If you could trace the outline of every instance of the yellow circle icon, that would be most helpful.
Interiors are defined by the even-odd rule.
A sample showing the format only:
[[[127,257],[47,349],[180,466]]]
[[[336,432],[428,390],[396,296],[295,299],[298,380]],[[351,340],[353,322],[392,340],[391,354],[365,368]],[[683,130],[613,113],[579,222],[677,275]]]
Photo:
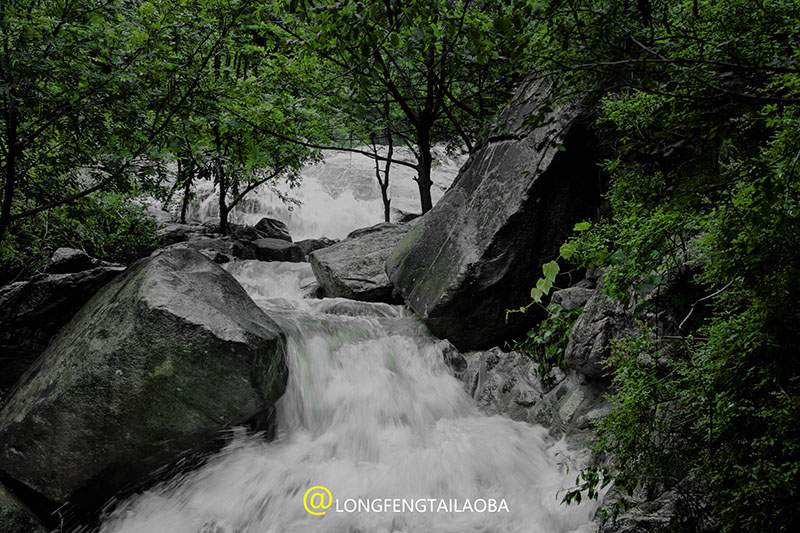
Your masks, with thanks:
[[[320,485],[313,486],[306,490],[303,497],[303,504],[307,513],[314,516],[324,516],[333,503],[332,493],[328,488]]]

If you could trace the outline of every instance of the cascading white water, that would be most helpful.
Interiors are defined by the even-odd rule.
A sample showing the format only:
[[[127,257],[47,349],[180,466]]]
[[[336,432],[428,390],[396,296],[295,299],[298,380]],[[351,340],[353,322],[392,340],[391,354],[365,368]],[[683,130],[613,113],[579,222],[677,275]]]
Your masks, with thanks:
[[[354,229],[373,225],[383,221],[383,205],[374,172],[374,161],[367,156],[341,151],[325,151],[323,160],[302,170],[300,183],[294,189],[283,183],[276,186],[281,194],[298,201],[300,205],[287,205],[269,187],[263,186],[253,191],[229,215],[230,222],[253,225],[265,216],[279,219],[287,224],[290,233],[295,240],[320,237],[343,238]],[[390,173],[390,193],[393,218],[404,213],[420,213],[418,193],[413,169],[395,164]],[[436,202],[452,182],[465,158],[461,156],[449,157],[437,148],[437,163],[432,172],[433,186],[431,190],[432,200]],[[218,218],[218,197],[211,182],[199,182],[197,186],[197,200],[191,204],[188,219],[203,222],[216,222]],[[396,149],[395,158],[412,161],[413,157],[406,149]]]
[[[563,491],[576,476],[576,459],[562,442],[551,442],[543,428],[480,413],[443,361],[444,342],[433,337],[404,307],[336,299],[304,300],[302,286],[313,278],[308,265],[242,261],[227,266],[254,299],[287,332],[290,381],[278,407],[278,436],[271,442],[243,433],[199,469],[129,500],[111,515],[102,526],[102,532],[272,533],[316,531],[347,532],[453,532],[563,532],[592,530],[593,503],[567,507],[559,504]],[[302,504],[305,491],[315,485],[325,485],[340,502],[346,499],[443,499],[449,501],[505,499],[509,512],[393,512],[337,512],[333,506],[321,517],[309,515]]]

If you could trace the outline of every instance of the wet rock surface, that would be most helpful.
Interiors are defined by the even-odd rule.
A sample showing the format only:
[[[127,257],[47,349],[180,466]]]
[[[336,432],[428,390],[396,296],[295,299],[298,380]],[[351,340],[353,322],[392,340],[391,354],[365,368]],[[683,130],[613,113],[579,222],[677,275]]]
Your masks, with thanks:
[[[260,233],[262,237],[278,239],[292,242],[292,238],[285,223],[276,219],[264,217],[253,228]]]
[[[308,256],[314,272],[325,295],[329,297],[341,297],[364,301],[397,303],[398,299],[394,293],[394,289],[386,274],[385,263],[388,256],[400,240],[414,224],[402,224],[383,223],[353,231],[345,240],[313,252]]]
[[[501,414],[516,420],[547,426],[554,436],[566,435],[585,442],[590,433],[593,424],[608,411],[608,406],[602,395],[608,390],[606,384],[594,382],[575,372],[556,369],[543,381],[539,375],[536,363],[526,354],[514,351],[506,352],[497,347],[489,350],[467,353],[462,356],[465,363],[465,369],[456,372],[457,377],[462,380],[469,395],[474,398],[480,408],[489,414]]]
[[[39,274],[29,280],[16,282],[0,288],[0,384],[0,403],[3,399],[3,393],[13,385],[47,346],[52,338],[97,291],[125,269],[120,266],[100,266],[83,271],[65,273]]]
[[[305,256],[307,256],[312,252],[324,248],[331,246],[340,241],[323,237],[318,239],[307,239],[300,241],[296,243],[300,248]]]
[[[506,310],[524,305],[529,298],[521,287],[530,286],[533,273],[541,271],[541,265],[557,256],[559,247],[571,231],[575,222],[591,215],[600,201],[600,183],[594,150],[595,140],[589,129],[586,111],[581,105],[566,105],[542,114],[548,108],[551,88],[546,81],[529,80],[521,87],[485,143],[473,153],[446,194],[399,243],[387,261],[387,274],[407,303],[436,335],[449,340],[462,350],[489,348],[527,329],[531,318],[522,314],[506,320]]]
[[[262,261],[272,261],[301,262],[305,260],[305,255],[302,250],[298,245],[286,240],[274,238],[262,238],[250,243],[253,248],[255,254],[255,258]]]
[[[170,249],[136,263],[97,293],[52,340],[0,411],[0,469],[16,480],[56,503],[70,500],[77,505],[93,508],[125,486],[216,438],[219,431],[271,413],[273,403],[282,393],[287,379],[283,334],[228,273],[192,249]]]
[[[634,328],[633,323],[622,304],[613,301],[604,293],[601,282],[598,289],[588,298],[583,311],[574,324],[569,341],[564,353],[565,364],[584,375],[594,378],[599,378],[608,374],[606,362],[611,350],[611,341],[616,337],[632,332]]]

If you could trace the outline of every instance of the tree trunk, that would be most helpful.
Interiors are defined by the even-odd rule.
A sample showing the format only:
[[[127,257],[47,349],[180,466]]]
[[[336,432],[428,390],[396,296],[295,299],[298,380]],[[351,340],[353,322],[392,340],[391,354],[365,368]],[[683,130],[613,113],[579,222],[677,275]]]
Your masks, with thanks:
[[[6,154],[5,183],[3,187],[3,203],[0,207],[0,239],[4,238],[9,225],[11,225],[11,205],[14,199],[14,194],[17,184],[17,159],[19,156],[19,144],[17,141],[17,129],[19,122],[19,117],[12,101],[8,109],[6,121],[6,138],[8,149],[8,153]]]
[[[380,161],[378,158],[378,153],[376,136],[373,134],[371,137],[372,146],[375,157],[375,174],[380,188],[382,200],[384,208],[384,218],[385,222],[390,222],[390,212],[391,200],[388,193],[390,176],[391,160],[393,156],[393,141],[390,133],[388,136],[387,153],[383,172],[380,168]],[[383,179],[381,176],[383,173]]]
[[[390,178],[390,174],[391,160],[393,156],[393,141],[391,137],[391,132],[388,135],[388,141],[387,159],[384,168],[384,179],[381,185],[381,191],[384,207],[384,214],[385,222],[390,222],[390,208],[391,200],[388,195],[389,182]]]
[[[422,126],[417,129],[417,141],[419,153],[417,182],[420,196],[420,201],[421,209],[423,214],[429,211],[432,207],[432,202],[430,189],[432,184],[431,177],[431,171],[433,159],[431,150],[430,135],[430,128]]]
[[[227,196],[229,185],[227,182],[224,164],[222,158],[223,155],[222,142],[219,125],[215,123],[212,128],[214,139],[216,152],[215,165],[216,177],[218,182],[219,194],[219,199],[218,203],[219,209],[219,232],[226,236],[229,230],[228,223],[229,208],[227,204]]]
[[[384,218],[385,222],[390,222],[390,208],[391,200],[388,196],[388,192],[387,191],[388,187],[383,187],[382,185],[381,190],[384,208]]]
[[[181,209],[180,222],[185,225],[186,222],[186,218],[189,202],[191,199],[191,188],[193,180],[194,165],[192,164],[187,165],[188,169],[184,168],[183,187],[183,196]]]
[[[7,155],[5,169],[5,180],[3,194],[2,205],[0,208],[0,240],[2,240],[6,233],[11,222],[11,211],[14,193],[16,186],[17,176],[16,163],[19,155],[18,132],[18,127],[19,117],[12,101],[7,111],[6,135],[7,145]]]
[[[223,235],[227,235],[229,230],[228,222],[229,210],[227,203],[227,185],[225,182],[225,178],[221,163],[218,163],[219,197],[219,230]]]

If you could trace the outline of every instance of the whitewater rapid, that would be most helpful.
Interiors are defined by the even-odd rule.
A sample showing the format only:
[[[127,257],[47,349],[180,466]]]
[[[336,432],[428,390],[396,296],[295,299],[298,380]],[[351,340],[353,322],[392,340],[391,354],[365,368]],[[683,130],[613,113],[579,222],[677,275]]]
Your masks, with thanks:
[[[341,239],[353,230],[383,222],[383,206],[379,187],[375,177],[374,160],[356,153],[340,151],[324,151],[324,160],[307,166],[301,171],[299,184],[281,183],[261,186],[253,191],[230,213],[229,221],[253,226],[263,217],[275,218],[284,222],[295,240],[324,237]],[[397,221],[404,213],[420,213],[420,204],[414,169],[396,164],[391,169],[389,191],[392,209],[392,221]],[[432,171],[433,184],[431,194],[434,203],[441,197],[453,181],[466,158],[461,155],[448,156],[441,148],[437,148],[435,165]],[[198,181],[195,200],[189,205],[188,220],[198,222],[216,222],[218,218],[218,196],[212,181]],[[414,159],[407,149],[397,148],[395,158],[410,161]]]
[[[336,299],[313,300],[302,297],[314,279],[308,264],[241,261],[226,266],[253,298],[287,333],[290,376],[285,394],[277,404],[277,437],[271,442],[241,430],[224,449],[210,458],[204,466],[129,499],[108,516],[100,530],[109,533],[270,533],[320,531],[330,532],[509,533],[592,531],[593,503],[569,507],[559,504],[564,490],[573,483],[582,457],[569,451],[563,442],[550,441],[544,428],[480,413],[443,361],[446,342],[435,339],[404,307]],[[346,499],[384,499],[505,500],[508,512],[337,512],[332,508],[323,516],[311,516],[303,506],[304,492],[320,484],[341,502]]]

